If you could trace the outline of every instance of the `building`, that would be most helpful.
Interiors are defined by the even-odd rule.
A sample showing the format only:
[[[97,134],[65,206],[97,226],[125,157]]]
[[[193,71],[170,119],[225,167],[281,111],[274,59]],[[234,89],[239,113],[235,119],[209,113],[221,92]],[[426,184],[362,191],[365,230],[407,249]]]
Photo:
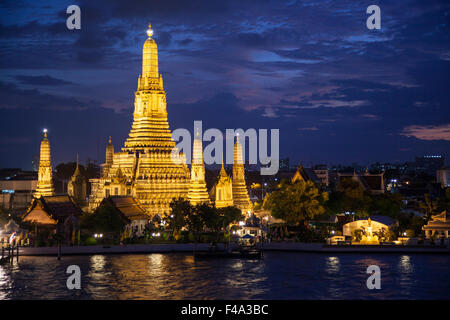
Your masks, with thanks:
[[[222,165],[219,175],[218,181],[211,191],[211,195],[215,200],[215,205],[217,208],[221,208],[229,206],[233,206],[232,179],[228,175],[225,170],[223,164]]]
[[[209,196],[206,185],[205,176],[205,169],[203,159],[203,153],[202,140],[199,136],[199,132],[197,130],[196,136],[193,143],[193,147],[190,184],[188,194],[188,200],[194,205],[201,203],[209,203],[210,201]]]
[[[447,211],[443,211],[443,212],[437,215],[432,216],[431,219],[423,228],[426,238],[430,238],[434,236],[438,238],[450,238],[450,215]]]
[[[111,196],[103,199],[102,204],[107,206],[113,209],[116,213],[122,217],[126,224],[125,229],[125,233],[131,235],[131,237],[139,237],[144,235],[145,226],[148,224],[149,218],[145,211],[138,202],[133,197],[129,196]]]
[[[297,170],[291,180],[291,184],[300,181],[311,181],[315,183],[321,183],[320,179],[316,176],[315,171],[310,168],[306,168],[301,165],[297,168]]]
[[[152,39],[153,31],[150,26],[147,32],[148,37],[143,46],[142,73],[139,77],[134,106],[133,121],[131,129],[122,149],[117,153],[109,142],[106,153],[106,161],[100,179],[91,179],[92,189],[89,199],[89,210],[94,210],[102,201],[105,197],[123,195],[135,197],[149,215],[169,213],[171,209],[169,205],[173,198],[187,198],[190,182],[190,174],[186,162],[185,157],[174,150],[175,143],[172,139],[167,117],[166,96],[163,86],[163,80],[158,70],[158,54],[156,42]]]
[[[0,180],[0,207],[9,210],[17,210],[26,209],[29,205],[32,200],[33,196],[37,186],[38,181],[34,175],[28,176],[18,176],[10,177],[6,180]]]
[[[444,188],[450,187],[450,167],[445,167],[440,169],[439,169],[436,171],[437,183],[439,183],[443,189]]]
[[[34,227],[34,238],[39,240],[39,234],[44,228],[47,232],[62,234],[64,238],[63,242],[69,245],[74,243],[74,234],[78,232],[79,228],[78,218],[82,215],[82,211],[69,195],[60,195],[58,196],[41,196],[38,198],[34,198],[28,209],[22,218],[22,223],[28,223],[30,227]]]
[[[441,155],[425,155],[420,157],[416,157],[415,166],[417,171],[420,171],[428,173],[432,175],[436,174],[436,170],[440,169],[445,166],[445,157]]]
[[[43,196],[54,196],[54,190],[52,178],[51,154],[50,143],[47,137],[47,131],[48,130],[44,129],[44,136],[41,142],[40,149],[40,156],[38,174],[38,181],[35,194],[33,195],[37,198]]]
[[[328,167],[327,165],[317,165],[313,167],[313,171],[316,176],[320,181],[322,185],[327,186],[329,186],[329,182]]]
[[[381,194],[385,193],[384,173],[376,174],[370,174],[367,169],[363,174],[361,174],[354,172],[349,174],[347,173],[338,173],[338,184],[342,181],[348,180],[352,180],[357,182],[362,186],[363,190],[375,195],[377,194]]]
[[[374,244],[379,243],[379,235],[384,234],[391,228],[397,225],[397,222],[390,218],[385,216],[371,216],[371,217],[350,222],[343,225],[343,235],[347,237],[354,237],[354,230],[361,230],[363,233],[363,237],[360,241],[361,243]]]
[[[239,136],[237,136],[234,146],[234,156],[232,174],[232,178],[229,177],[224,168],[223,163],[220,172],[218,181],[212,188],[210,193],[215,199],[215,206],[218,208],[230,206],[234,206],[240,209],[242,213],[247,214],[251,213],[253,210],[253,205],[250,199],[246,184],[242,152],[242,146],[239,140]]]
[[[238,208],[244,213],[248,213],[252,212],[253,208],[252,202],[250,200],[246,183],[245,178],[245,174],[243,162],[243,152],[241,143],[239,141],[239,136],[237,136],[236,141],[234,145],[234,152],[233,171],[232,185],[233,205]]]
[[[70,180],[68,184],[68,193],[80,207],[84,207],[86,205],[87,193],[87,185],[86,180],[82,174],[80,172],[78,162],[78,156],[77,158],[77,163],[75,171]]]

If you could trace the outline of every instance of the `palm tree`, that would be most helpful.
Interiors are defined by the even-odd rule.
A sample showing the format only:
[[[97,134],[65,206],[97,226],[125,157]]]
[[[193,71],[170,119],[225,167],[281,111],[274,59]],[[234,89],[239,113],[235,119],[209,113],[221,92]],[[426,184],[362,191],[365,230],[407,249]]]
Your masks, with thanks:
[[[438,205],[437,201],[433,201],[430,196],[429,194],[425,194],[424,197],[424,202],[419,204],[420,208],[424,210],[427,216],[427,220],[429,220],[433,214],[437,213]]]

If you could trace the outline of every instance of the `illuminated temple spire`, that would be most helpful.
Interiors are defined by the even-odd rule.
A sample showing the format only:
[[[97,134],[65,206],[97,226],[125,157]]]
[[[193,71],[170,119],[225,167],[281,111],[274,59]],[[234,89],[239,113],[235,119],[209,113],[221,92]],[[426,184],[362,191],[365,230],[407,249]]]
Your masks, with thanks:
[[[43,129],[44,137],[41,142],[40,149],[40,157],[38,175],[38,182],[35,194],[36,199],[42,196],[50,196],[54,195],[54,190],[52,180],[51,154],[49,139],[47,137],[47,129]]]
[[[138,80],[138,87],[135,94],[135,98],[132,128],[126,141],[123,151],[130,151],[154,149],[171,151],[175,144],[171,139],[171,135],[167,118],[166,101],[166,97],[163,85],[162,77],[159,73],[158,66],[158,51],[156,41],[152,39],[153,31],[150,25],[147,31],[148,37],[145,42],[143,47],[142,70],[142,74]]]
[[[193,151],[191,171],[191,175],[190,186],[188,194],[188,200],[194,205],[205,202],[208,203],[210,202],[205,180],[205,171],[203,159],[203,155],[202,140],[197,130],[196,135],[193,144]]]
[[[97,179],[91,179],[91,195],[89,199],[89,211],[95,210],[105,197],[112,195],[135,197],[149,215],[159,214],[161,216],[170,212],[170,203],[173,199],[182,198],[187,199],[190,184],[189,173],[185,157],[176,150],[168,122],[166,106],[166,97],[161,76],[158,67],[158,51],[156,41],[152,39],[153,31],[149,25],[142,53],[142,73],[138,78],[138,84],[135,94],[133,120],[129,134],[120,152],[115,151],[110,140],[106,150],[106,161],[103,165],[103,169],[101,177]]]
[[[68,194],[73,197],[74,200],[78,205],[83,206],[86,204],[87,188],[86,180],[82,174],[81,173],[79,167],[79,162],[78,155],[77,153],[77,158],[76,167],[75,171],[70,180],[68,183]]]
[[[234,156],[233,171],[232,186],[233,198],[234,206],[238,207],[243,213],[247,213],[252,211],[252,204],[249,197],[245,179],[242,144],[239,141],[239,137],[237,134],[236,141],[234,148]]]
[[[222,158],[222,164],[221,169],[219,175],[218,181],[214,188],[215,206],[218,208],[233,206],[232,179],[228,175],[225,170]]]
[[[153,35],[153,31],[150,24],[149,24],[147,32],[148,38],[144,44],[143,51],[142,74],[142,78],[159,78],[158,65],[158,54],[156,42],[151,38]]]

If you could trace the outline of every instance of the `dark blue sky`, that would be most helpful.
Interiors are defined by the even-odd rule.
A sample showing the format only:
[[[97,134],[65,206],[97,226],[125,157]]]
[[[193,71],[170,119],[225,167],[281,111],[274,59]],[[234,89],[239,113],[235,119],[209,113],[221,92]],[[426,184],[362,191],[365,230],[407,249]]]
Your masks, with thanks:
[[[107,137],[111,135],[117,151],[121,147],[130,129],[137,78],[141,70],[141,52],[148,23],[152,23],[159,50],[160,67],[167,95],[169,119],[172,130],[181,127],[192,130],[194,120],[204,120],[204,128],[280,128],[280,154],[307,165],[313,163],[392,162],[412,160],[416,155],[443,154],[450,158],[450,5],[444,1],[290,1],[198,1],[192,0],[62,1],[8,0],[0,2],[0,167],[31,167],[32,157],[38,154],[42,128],[48,128],[54,164],[64,161],[74,161],[78,152],[82,161],[89,158],[103,160]],[[70,31],[66,27],[66,7],[77,3],[81,8],[81,30]],[[377,3],[381,8],[381,30],[367,30],[366,25],[366,7]]]

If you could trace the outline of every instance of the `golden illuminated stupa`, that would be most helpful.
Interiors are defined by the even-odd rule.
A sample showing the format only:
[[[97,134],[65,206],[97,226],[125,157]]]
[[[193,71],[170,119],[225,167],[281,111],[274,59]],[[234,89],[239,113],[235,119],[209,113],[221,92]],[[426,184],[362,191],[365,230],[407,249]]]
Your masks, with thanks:
[[[68,183],[67,187],[68,195],[72,197],[75,202],[81,207],[85,206],[86,204],[87,188],[86,180],[82,174],[81,173],[79,167],[78,159],[78,155],[77,154],[77,159],[76,168],[74,173]]]
[[[194,205],[201,203],[210,203],[209,196],[207,190],[205,178],[205,170],[203,158],[203,153],[202,140],[199,136],[199,132],[197,130],[196,136],[193,143],[192,161],[191,170],[191,177],[189,190],[188,195],[188,200]]]
[[[215,204],[217,208],[220,208],[229,206],[233,206],[232,180],[225,171],[223,163],[220,172],[218,181],[216,185],[213,190],[213,194],[215,197]]]
[[[223,163],[220,172],[218,181],[211,191],[211,195],[215,198],[215,207],[220,208],[230,206],[234,206],[240,209],[243,214],[251,213],[253,209],[253,205],[249,198],[248,191],[245,180],[244,167],[243,161],[242,146],[237,137],[234,147],[233,178],[229,177],[224,168]]]
[[[44,137],[41,142],[40,149],[40,157],[38,173],[38,181],[36,190],[34,194],[35,197],[38,198],[42,196],[54,196],[54,191],[52,179],[51,153],[50,147],[50,143],[47,137],[47,131],[48,130],[44,129]]]
[[[91,179],[92,191],[89,201],[89,209],[94,210],[104,198],[110,195],[129,195],[138,199],[143,208],[151,215],[156,214],[168,213],[170,209],[169,205],[173,198],[187,197],[190,179],[189,169],[186,164],[185,157],[174,150],[175,143],[172,139],[167,118],[166,99],[162,78],[158,70],[158,54],[156,42],[152,39],[153,31],[150,26],[147,32],[148,37],[143,46],[142,73],[139,77],[134,106],[133,121],[129,135],[121,151],[115,153],[110,139],[106,153],[106,162],[103,166],[102,174],[99,179]]]
[[[248,190],[246,185],[244,168],[243,157],[243,152],[241,143],[239,141],[239,136],[236,137],[236,142],[234,146],[234,154],[233,173],[232,184],[233,202],[235,207],[241,209],[242,213],[249,213],[252,211],[253,207],[248,194]]]

